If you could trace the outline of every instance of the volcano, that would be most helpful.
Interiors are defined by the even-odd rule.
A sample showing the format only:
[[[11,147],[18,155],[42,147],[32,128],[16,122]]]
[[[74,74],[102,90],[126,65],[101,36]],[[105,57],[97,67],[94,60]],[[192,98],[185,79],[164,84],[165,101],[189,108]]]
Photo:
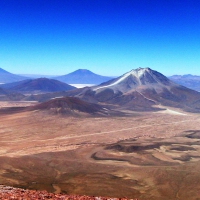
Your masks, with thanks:
[[[167,77],[160,73],[156,71],[149,68],[137,68],[139,69],[134,69],[117,78],[111,80],[94,87],[75,90],[71,92],[67,92],[67,96],[74,96],[87,101],[96,103],[101,102],[106,103],[112,105],[118,105],[120,109],[126,109],[130,110],[143,111],[158,110],[160,106],[168,106],[173,107],[180,108],[186,111],[195,112],[200,112],[200,93],[177,84],[168,79]]]
[[[92,90],[99,92],[107,88],[108,88],[112,89],[115,93],[118,92],[126,93],[133,89],[138,90],[140,90],[148,87],[149,89],[150,87],[152,88],[169,86],[173,84],[169,79],[160,73],[159,73],[156,71],[154,71],[149,68],[139,68],[135,70],[132,70],[129,72],[123,75],[118,78],[112,80],[112,81],[104,83],[99,86],[96,87]]]
[[[94,84],[96,85],[112,79],[111,77],[103,76],[99,75],[94,73],[89,70],[85,69],[79,69],[73,72],[62,76],[54,77],[54,79],[70,84]]]

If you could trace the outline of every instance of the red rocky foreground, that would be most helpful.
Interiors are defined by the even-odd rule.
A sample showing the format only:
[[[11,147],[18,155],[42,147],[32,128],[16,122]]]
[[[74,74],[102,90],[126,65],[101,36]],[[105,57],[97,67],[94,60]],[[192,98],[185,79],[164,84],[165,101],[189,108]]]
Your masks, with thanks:
[[[127,198],[117,198],[99,197],[95,197],[72,195],[57,194],[49,193],[46,191],[27,190],[22,189],[18,188],[14,188],[9,186],[0,185],[0,200],[34,200],[47,200],[45,199],[54,200],[127,200]],[[134,200],[139,200],[137,199],[131,199]]]

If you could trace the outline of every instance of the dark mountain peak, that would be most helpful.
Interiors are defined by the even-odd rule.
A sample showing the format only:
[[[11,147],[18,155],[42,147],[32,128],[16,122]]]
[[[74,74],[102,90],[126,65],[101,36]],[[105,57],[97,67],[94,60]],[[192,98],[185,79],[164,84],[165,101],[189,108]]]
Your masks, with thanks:
[[[43,77],[40,78],[34,79],[38,81],[50,80],[50,79]]]
[[[92,75],[96,74],[94,73],[89,70],[85,69],[79,69],[73,72],[69,73],[69,75]]]
[[[102,76],[94,73],[89,70],[85,69],[79,69],[75,71],[65,75],[61,76],[55,77],[55,79],[69,84],[99,84],[112,79],[111,77]]]
[[[87,72],[92,73],[90,70],[85,69],[79,69],[74,72],[78,72],[89,73]]]
[[[30,82],[35,83],[46,83],[55,82],[59,82],[57,80],[45,78],[38,78],[36,79],[30,79]]]

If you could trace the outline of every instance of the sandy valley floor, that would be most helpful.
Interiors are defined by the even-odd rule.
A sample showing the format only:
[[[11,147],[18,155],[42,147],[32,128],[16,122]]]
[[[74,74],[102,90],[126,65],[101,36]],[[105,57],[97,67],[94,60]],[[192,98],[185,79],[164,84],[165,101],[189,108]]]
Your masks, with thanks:
[[[0,116],[1,120],[0,125],[0,184],[11,185],[24,188],[33,189],[45,189],[51,192],[62,192],[70,194],[79,194],[124,197],[144,199],[166,200],[181,199],[200,199],[200,172],[199,168],[200,164],[200,115],[189,113],[180,114],[170,109],[166,112],[154,113],[135,113],[129,117],[75,118],[56,115],[50,115],[36,111],[28,112],[22,112],[9,114],[3,113]]]

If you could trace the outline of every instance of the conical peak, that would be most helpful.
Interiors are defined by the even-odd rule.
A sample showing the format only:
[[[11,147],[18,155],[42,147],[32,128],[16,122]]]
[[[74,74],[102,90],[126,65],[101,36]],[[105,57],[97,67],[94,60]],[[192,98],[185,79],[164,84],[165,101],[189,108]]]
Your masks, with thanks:
[[[135,78],[139,78],[146,72],[148,72],[152,69],[148,68],[136,68],[138,69],[133,69],[127,73],[123,75],[126,76],[126,77],[130,75],[137,77]]]
[[[85,69],[79,69],[73,72],[71,73],[93,73],[89,70]]]
[[[93,90],[96,91],[100,89],[107,88],[112,88],[115,90],[119,90],[123,92],[131,89],[136,88],[139,86],[145,86],[147,87],[151,85],[151,86],[157,84],[155,85],[164,86],[169,85],[170,83],[169,79],[160,73],[149,68],[136,68],[138,69],[134,69],[126,73],[120,77],[116,79],[115,79],[107,84],[104,84],[100,86],[95,87]]]
[[[137,73],[141,72],[150,71],[152,69],[148,68],[142,68],[140,67],[136,69],[133,69],[129,72],[137,72]]]
[[[151,69],[147,67],[145,68],[140,67],[138,68],[130,70],[133,71],[141,71],[142,69],[142,71]]]
[[[151,77],[150,73],[151,69],[149,68],[137,68],[139,69],[134,69],[126,73],[120,77],[116,79],[111,83],[110,83],[107,85],[102,86],[94,88],[93,90],[95,91],[101,89],[109,87],[117,87],[117,85],[124,85],[126,88],[127,82],[128,79],[129,81],[129,86],[132,87],[134,87],[138,85],[142,85],[145,84],[143,80],[142,79],[143,75],[147,73],[146,72],[150,75],[148,76]],[[131,78],[131,82],[130,84],[130,79],[128,78]],[[131,86],[130,85],[131,83]]]

